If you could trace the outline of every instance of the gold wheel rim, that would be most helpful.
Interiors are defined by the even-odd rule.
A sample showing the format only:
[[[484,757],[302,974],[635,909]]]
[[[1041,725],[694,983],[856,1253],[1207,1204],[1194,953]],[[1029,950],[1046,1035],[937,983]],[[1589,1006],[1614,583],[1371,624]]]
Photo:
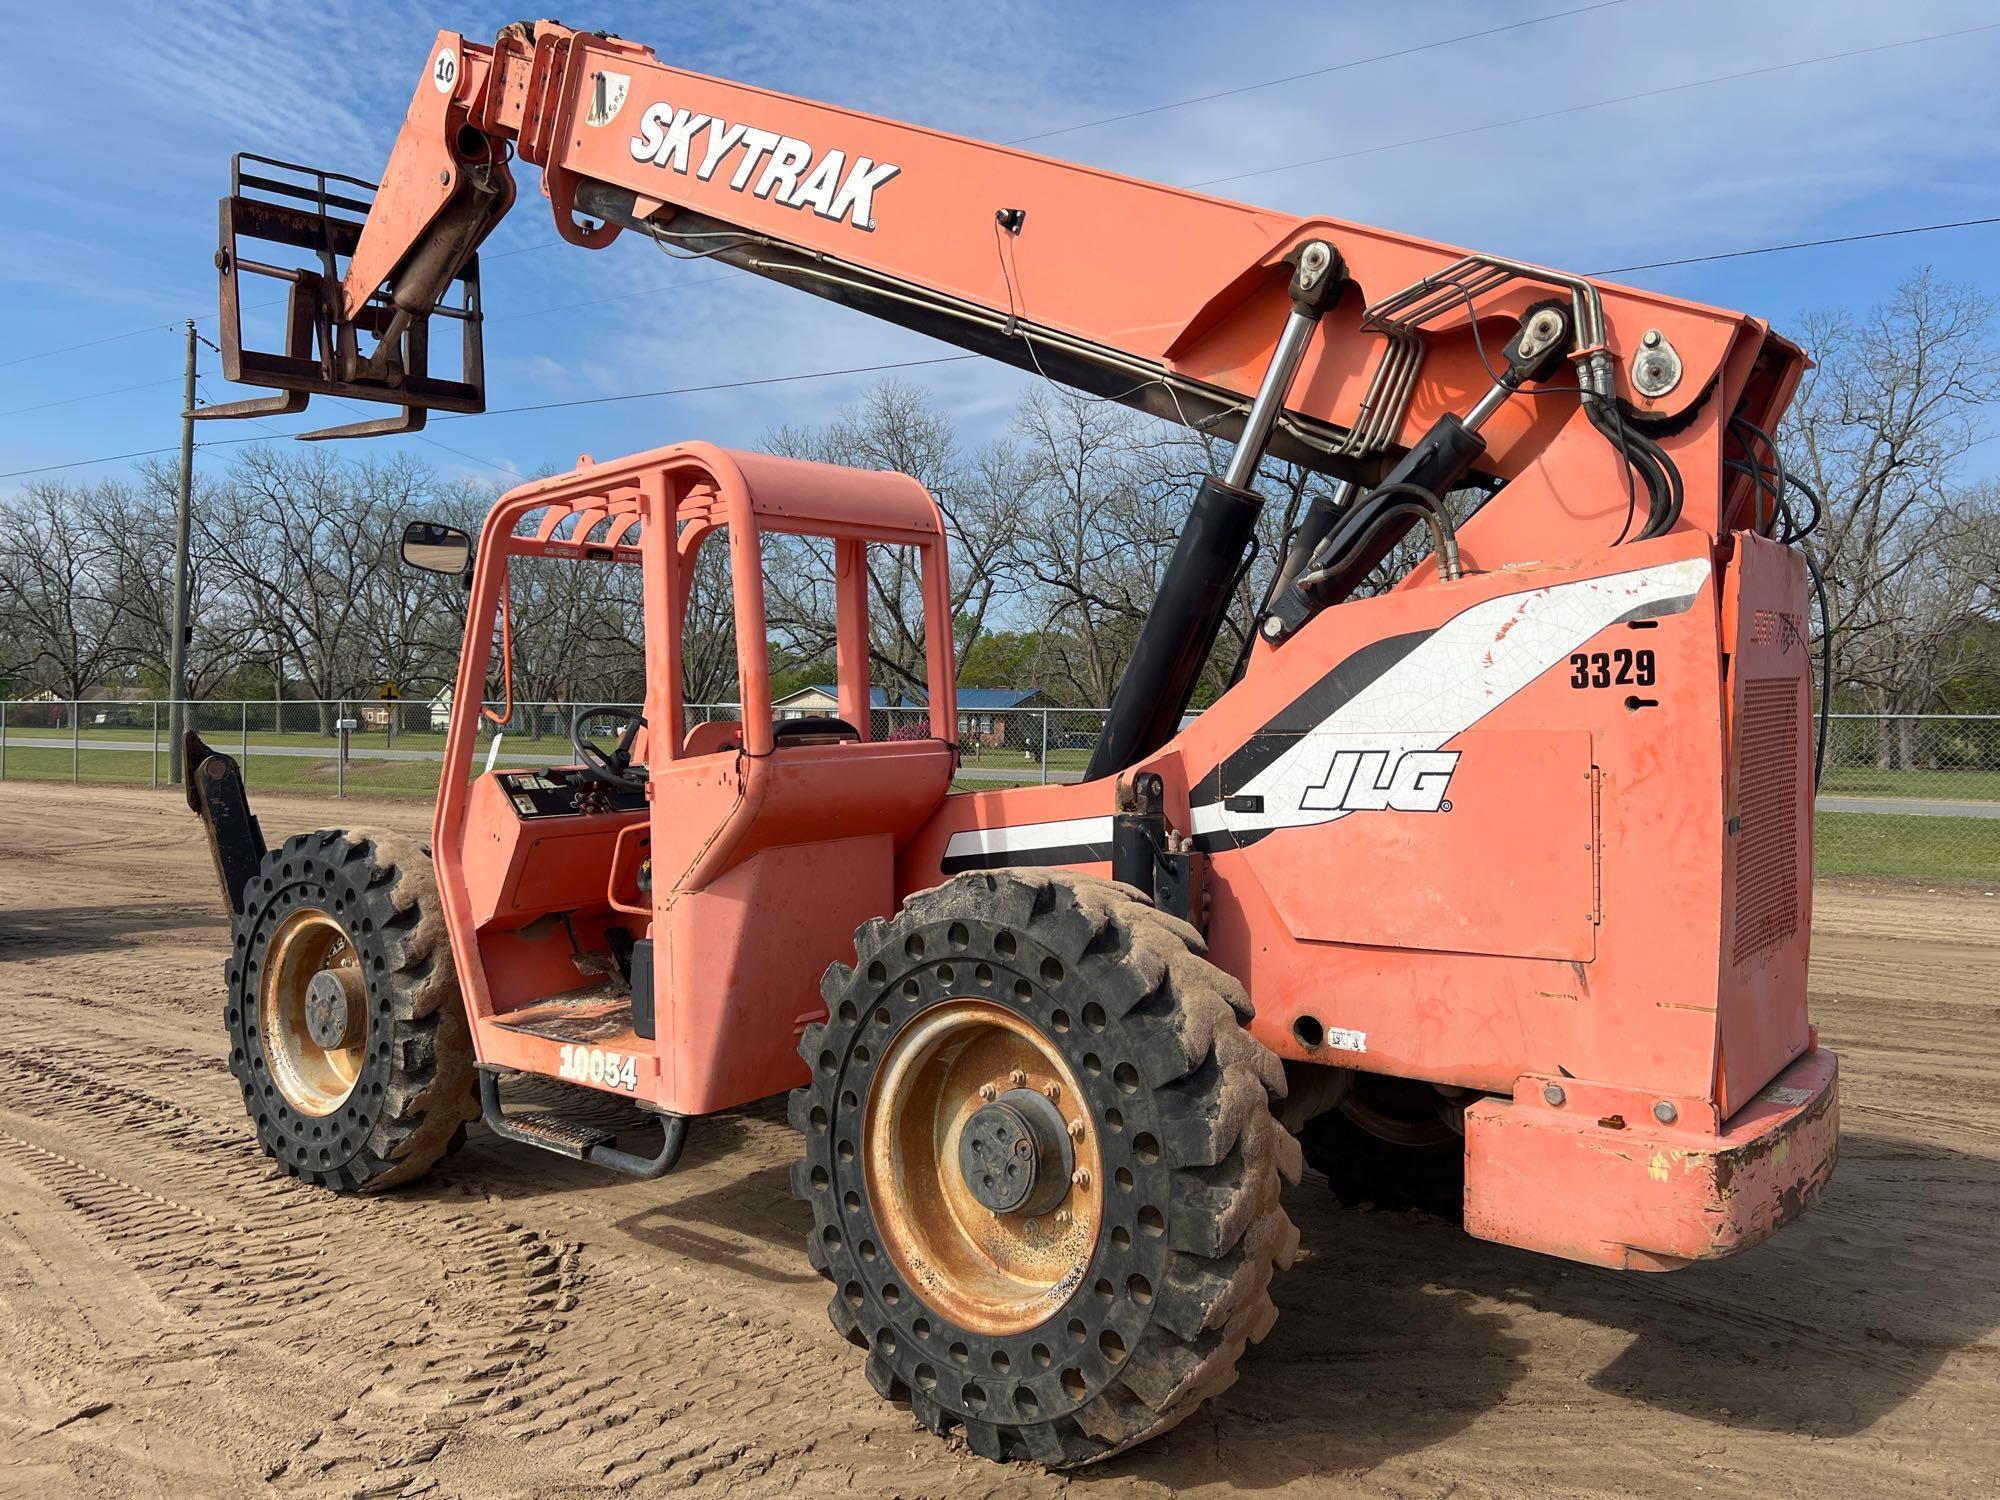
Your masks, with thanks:
[[[351,971],[359,978],[361,961],[340,921],[317,908],[300,908],[282,920],[267,946],[258,999],[259,1026],[268,1067],[284,1099],[301,1114],[316,1117],[331,1115],[347,1101],[367,1059],[370,1030],[366,1004],[361,1004],[344,1046],[322,1047],[309,1033],[306,1018],[307,992],[315,975],[327,969]]]
[[[951,999],[916,1016],[889,1042],[870,1090],[862,1125],[865,1183],[882,1250],[920,1300],[966,1330],[991,1335],[1017,1334],[1041,1323],[1072,1295],[1090,1261],[1103,1220],[1103,1192],[1096,1126],[1075,1077],[1055,1046],[1026,1017],[986,1000]],[[994,1098],[1025,1088],[1052,1100],[1067,1125],[1074,1170],[1060,1201],[1033,1214],[999,1212],[979,1202],[958,1168],[960,1137],[971,1117]]]

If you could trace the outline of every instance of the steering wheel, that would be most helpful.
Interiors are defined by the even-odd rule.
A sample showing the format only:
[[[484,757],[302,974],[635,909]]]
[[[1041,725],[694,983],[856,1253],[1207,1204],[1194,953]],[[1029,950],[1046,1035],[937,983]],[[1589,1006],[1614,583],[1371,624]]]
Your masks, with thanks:
[[[576,716],[572,725],[571,744],[578,758],[594,778],[617,788],[635,791],[643,790],[646,783],[646,767],[633,767],[632,757],[638,731],[648,723],[639,711],[622,707],[599,707],[587,710]],[[607,752],[585,733],[585,726],[601,719],[620,721],[626,725],[613,751]]]

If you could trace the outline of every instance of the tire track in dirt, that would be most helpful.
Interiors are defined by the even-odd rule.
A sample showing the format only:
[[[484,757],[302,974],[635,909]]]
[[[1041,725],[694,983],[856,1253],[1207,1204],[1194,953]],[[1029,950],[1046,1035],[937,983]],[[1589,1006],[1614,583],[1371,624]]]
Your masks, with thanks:
[[[544,1347],[575,1281],[576,1249],[517,1224],[406,1198],[357,1203],[348,1223],[330,1225],[323,1200],[283,1178],[250,1146],[245,1122],[229,1125],[123,1081],[132,1074],[114,1061],[97,1069],[41,1047],[0,1052],[0,1152],[45,1189],[158,1296],[211,1338],[253,1340],[306,1365],[345,1363],[362,1381],[354,1401],[285,1473],[292,1483],[321,1481],[340,1494],[374,1482],[376,1473],[435,1456],[425,1438],[448,1431],[511,1385]],[[382,1295],[411,1280],[412,1247],[423,1247],[424,1282],[456,1290],[411,1301]],[[150,1148],[136,1159],[131,1146],[143,1138]],[[52,1133],[68,1150],[42,1143]]]
[[[344,1363],[369,1374],[350,1404],[268,1476],[298,1493],[352,1494],[401,1483],[476,1426],[481,1446],[498,1440],[552,1482],[692,1489],[764,1479],[817,1494],[814,1476],[844,1488],[855,1476],[849,1457],[817,1466],[811,1455],[829,1435],[889,1441],[909,1424],[858,1389],[843,1404],[853,1417],[832,1422],[818,1395],[830,1385],[861,1384],[844,1345],[820,1331],[761,1326],[741,1312],[660,1286],[655,1268],[624,1252],[591,1255],[513,1223],[409,1194],[340,1201],[277,1174],[249,1142],[249,1125],[192,1109],[171,1093],[136,1086],[133,1065],[36,1040],[0,1051],[0,1154],[33,1178],[161,1299],[210,1337],[281,1349],[300,1364]],[[464,1298],[427,1296],[416,1320],[390,1293],[409,1268],[411,1244],[425,1244]],[[568,1319],[587,1280],[595,1303],[617,1314],[584,1327]],[[114,1166],[140,1137],[150,1144],[141,1170]],[[220,1073],[220,1066],[189,1058],[181,1073]],[[43,1132],[58,1137],[69,1152],[38,1143]],[[742,1398],[718,1415],[717,1396]]]
[[[2000,1463],[1991,1223],[2000,1206],[1990,975],[2000,944],[2000,902],[1822,887],[1814,1013],[1844,1062],[1850,1148],[1823,1203],[1771,1246],[1667,1278],[1616,1278],[1467,1241],[1426,1220],[1335,1212],[1318,1183],[1294,1193],[1307,1253],[1277,1290],[1284,1316],[1236,1388],[1145,1453],[1074,1479],[981,1464],[880,1403],[827,1323],[782,1179],[795,1146],[778,1109],[699,1121],[680,1170],[660,1183],[628,1183],[484,1138],[418,1188],[381,1199],[337,1200],[280,1177],[256,1150],[223,1058],[218,971],[226,942],[205,849],[173,795],[0,786],[0,983],[14,1002],[0,1040],[0,1494],[363,1494],[540,1497],[641,1493],[1044,1497],[1087,1489],[1099,1500],[1151,1493],[1639,1498],[1800,1493],[1983,1498]],[[267,830],[362,821],[421,831],[425,810],[258,799]]]

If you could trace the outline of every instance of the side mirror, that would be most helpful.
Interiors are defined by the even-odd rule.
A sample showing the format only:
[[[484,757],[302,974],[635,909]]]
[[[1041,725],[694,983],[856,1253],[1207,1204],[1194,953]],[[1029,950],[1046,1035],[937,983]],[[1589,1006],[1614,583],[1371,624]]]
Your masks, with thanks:
[[[470,536],[463,530],[434,522],[412,521],[405,526],[401,541],[400,553],[403,563],[419,570],[461,577],[468,575],[472,566],[473,546]]]

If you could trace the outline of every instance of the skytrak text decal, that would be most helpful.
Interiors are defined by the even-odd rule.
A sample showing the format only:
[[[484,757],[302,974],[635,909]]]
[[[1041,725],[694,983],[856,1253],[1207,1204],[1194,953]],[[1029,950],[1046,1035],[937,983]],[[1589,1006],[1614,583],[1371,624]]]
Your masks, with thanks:
[[[649,105],[641,117],[641,130],[631,141],[631,156],[709,183],[728,163],[727,187],[794,208],[809,208],[820,218],[847,222],[864,231],[874,229],[873,192],[901,172],[899,165],[856,155],[852,160],[838,147],[821,153],[804,140],[659,103]]]

